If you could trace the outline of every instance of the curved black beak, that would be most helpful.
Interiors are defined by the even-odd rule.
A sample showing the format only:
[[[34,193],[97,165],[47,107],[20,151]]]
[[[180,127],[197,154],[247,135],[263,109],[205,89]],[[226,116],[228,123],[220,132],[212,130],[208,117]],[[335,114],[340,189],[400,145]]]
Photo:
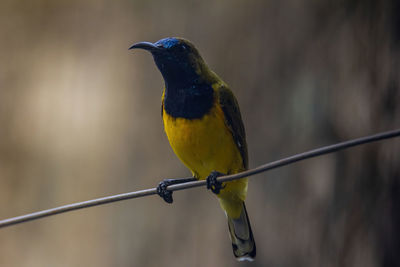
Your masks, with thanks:
[[[143,49],[152,52],[156,51],[161,49],[161,48],[157,46],[150,42],[140,42],[132,45],[129,49]]]

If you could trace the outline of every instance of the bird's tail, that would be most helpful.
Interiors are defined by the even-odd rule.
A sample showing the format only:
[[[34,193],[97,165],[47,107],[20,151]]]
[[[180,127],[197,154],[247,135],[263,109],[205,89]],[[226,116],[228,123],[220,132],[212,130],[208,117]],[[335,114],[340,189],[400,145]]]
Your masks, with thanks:
[[[253,261],[256,255],[256,247],[248,216],[244,201],[243,201],[240,217],[236,219],[233,219],[228,216],[228,222],[230,237],[232,242],[233,252],[238,261]]]

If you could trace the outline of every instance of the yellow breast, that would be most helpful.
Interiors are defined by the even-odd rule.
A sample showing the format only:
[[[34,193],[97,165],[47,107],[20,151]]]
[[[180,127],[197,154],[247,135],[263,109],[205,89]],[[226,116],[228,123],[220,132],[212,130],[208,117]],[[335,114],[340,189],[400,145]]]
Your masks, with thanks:
[[[214,170],[225,174],[238,172],[243,169],[241,156],[239,151],[228,128],[226,127],[222,110],[215,104],[211,111],[206,115],[199,119],[194,119],[174,118],[163,112],[164,127],[169,141],[175,153],[186,166],[192,171],[193,175],[199,179],[204,179]]]

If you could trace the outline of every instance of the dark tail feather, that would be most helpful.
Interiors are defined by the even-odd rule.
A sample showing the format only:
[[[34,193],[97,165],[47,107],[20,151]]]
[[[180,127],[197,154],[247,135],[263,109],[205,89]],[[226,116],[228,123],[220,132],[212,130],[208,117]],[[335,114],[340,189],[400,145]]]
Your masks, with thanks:
[[[243,201],[241,214],[239,218],[233,219],[228,217],[228,221],[229,231],[232,243],[233,252],[238,261],[253,261],[256,255],[256,247],[248,216],[244,201]]]

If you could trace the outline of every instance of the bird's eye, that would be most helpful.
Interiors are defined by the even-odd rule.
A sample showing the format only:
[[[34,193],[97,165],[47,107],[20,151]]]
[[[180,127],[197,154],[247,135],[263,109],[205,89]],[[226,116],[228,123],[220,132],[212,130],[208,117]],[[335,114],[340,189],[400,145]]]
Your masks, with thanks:
[[[188,45],[184,44],[181,44],[179,45],[177,50],[181,53],[189,53],[190,51],[190,47]]]

